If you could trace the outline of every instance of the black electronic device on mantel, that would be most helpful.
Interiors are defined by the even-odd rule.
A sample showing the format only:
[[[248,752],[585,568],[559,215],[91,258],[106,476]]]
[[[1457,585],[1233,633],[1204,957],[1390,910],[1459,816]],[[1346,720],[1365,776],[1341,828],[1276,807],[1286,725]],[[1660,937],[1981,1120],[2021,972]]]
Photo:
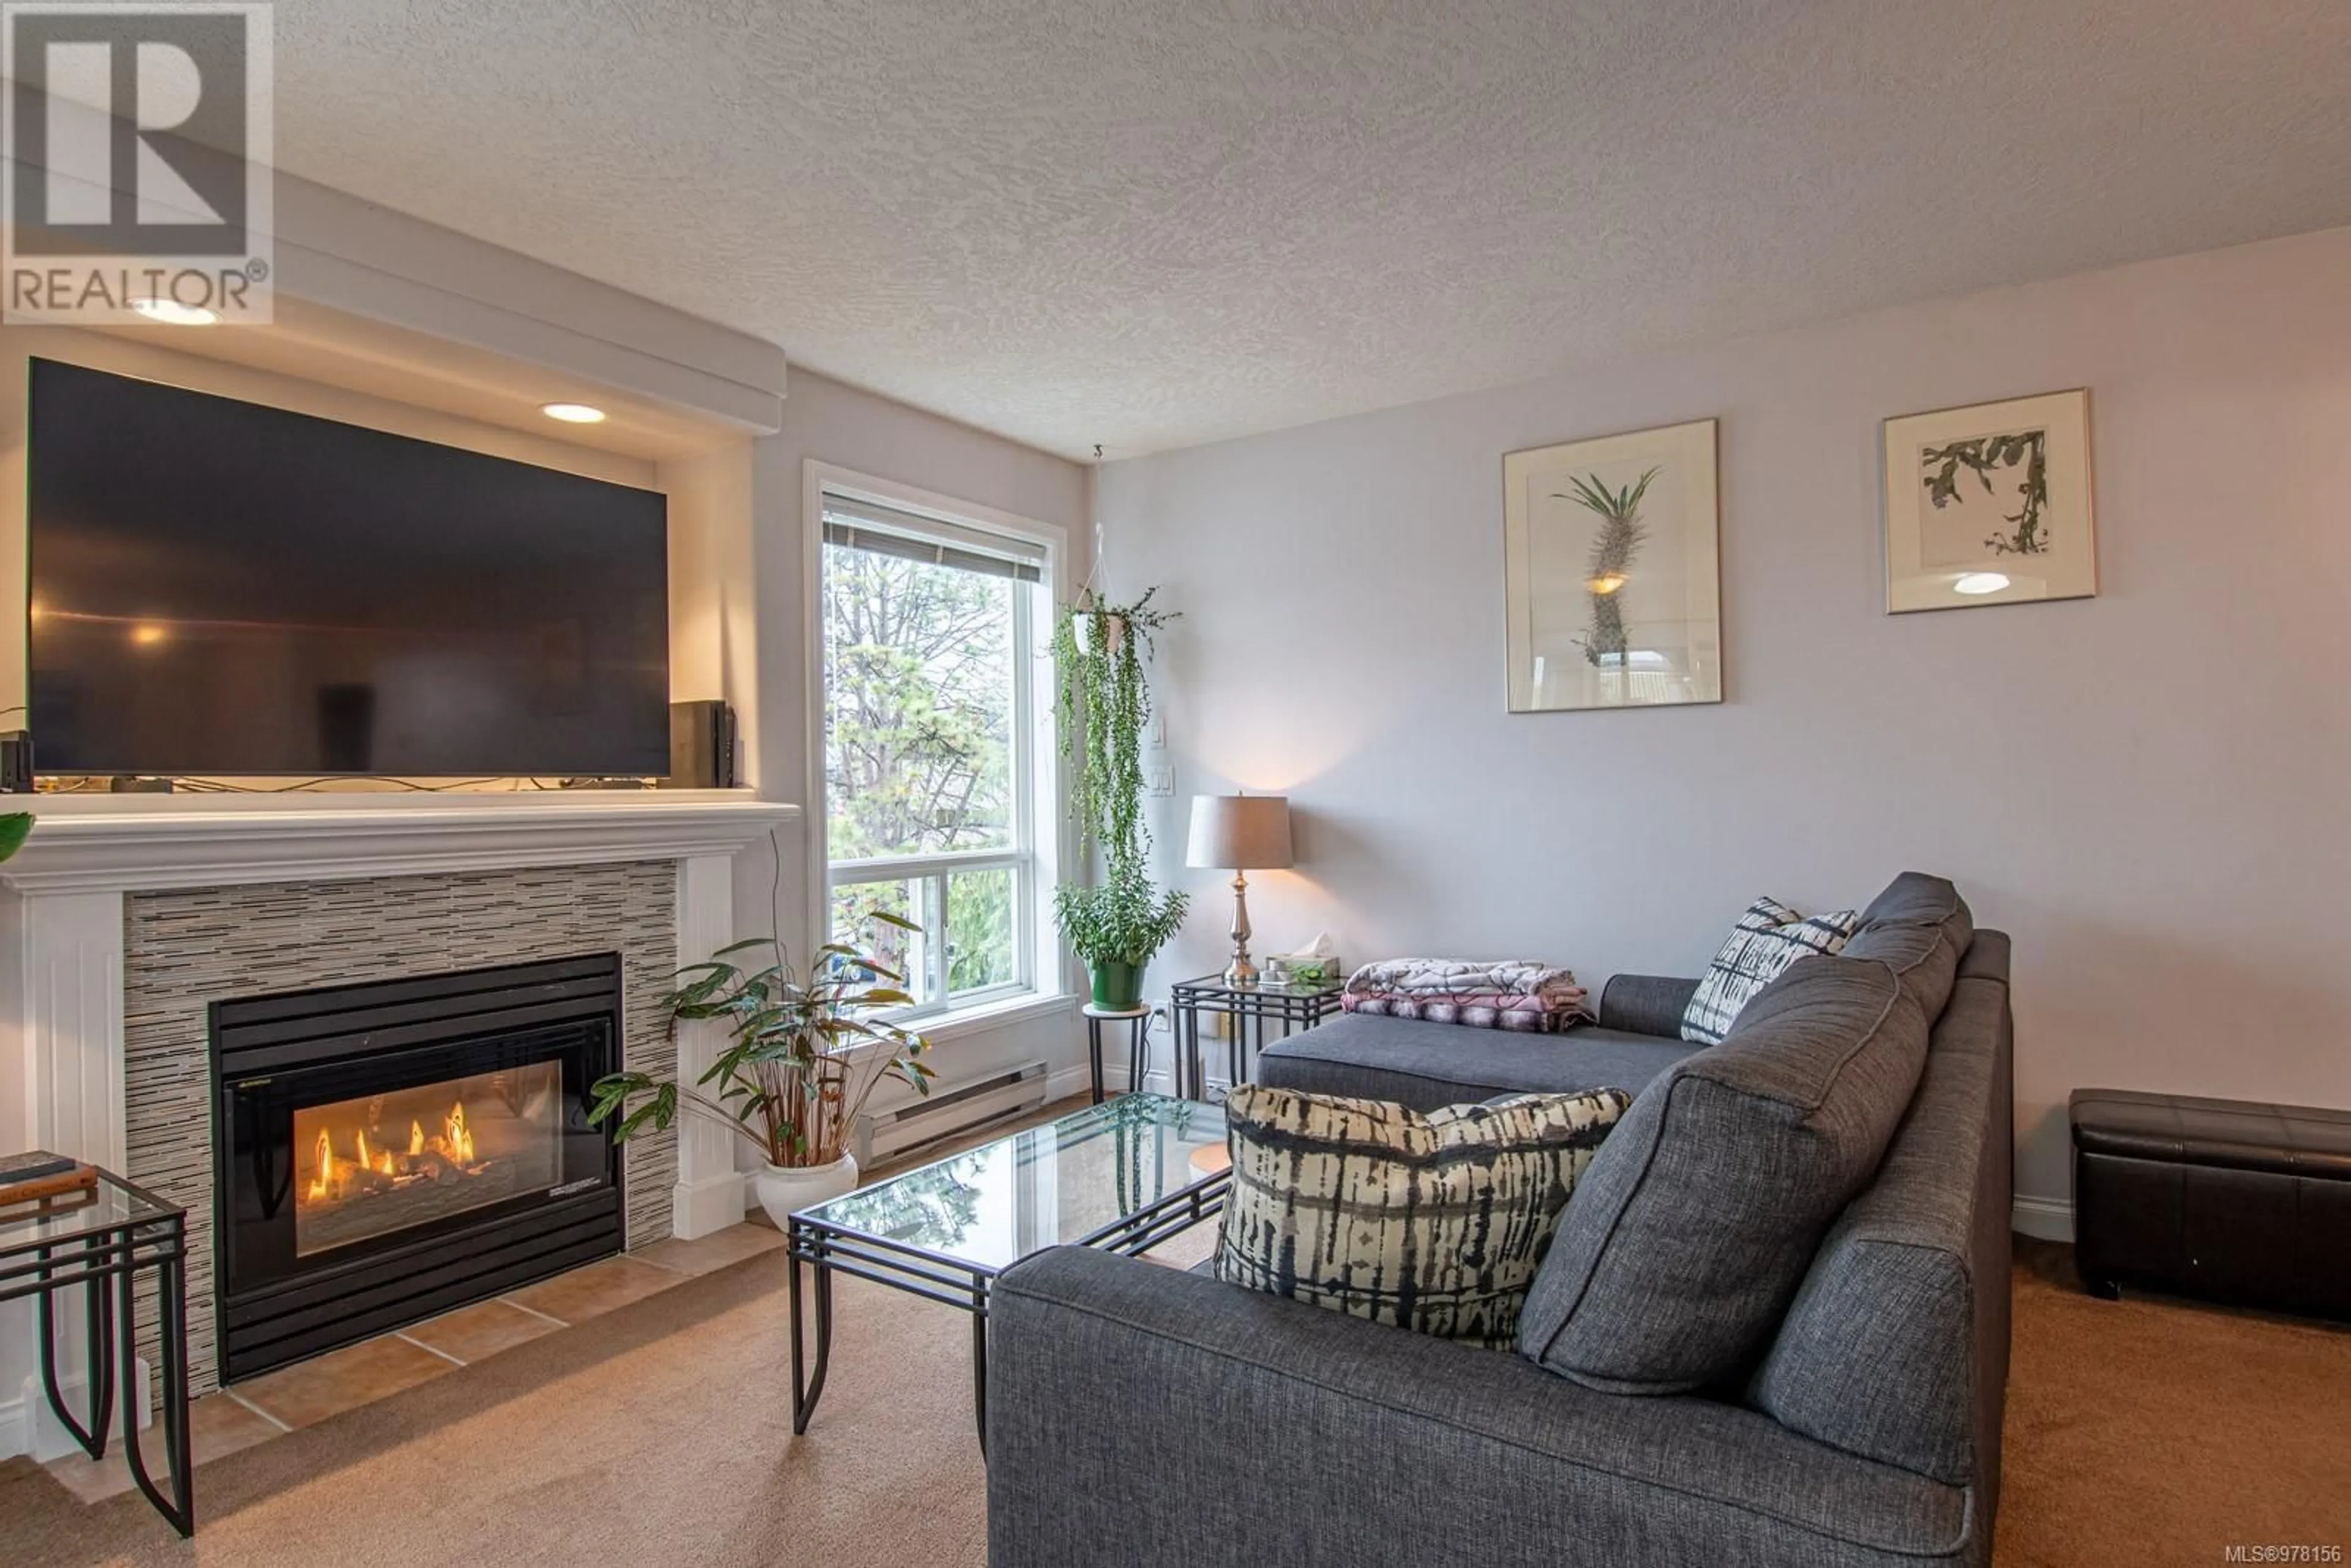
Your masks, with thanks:
[[[737,780],[736,760],[737,740],[734,710],[722,700],[696,700],[671,705],[671,764],[663,786],[674,789],[734,788]]]
[[[29,727],[43,775],[507,777],[665,775],[670,769],[666,498],[659,493],[360,426],[37,359],[30,362],[26,491],[29,545]]]

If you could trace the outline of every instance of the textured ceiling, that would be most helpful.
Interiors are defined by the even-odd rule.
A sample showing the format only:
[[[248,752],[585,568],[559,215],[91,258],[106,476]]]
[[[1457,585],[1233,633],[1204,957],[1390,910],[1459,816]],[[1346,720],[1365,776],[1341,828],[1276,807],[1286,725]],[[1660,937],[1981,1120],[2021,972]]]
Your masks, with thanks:
[[[277,147],[287,169],[770,339],[806,366],[1064,454],[1127,455],[1535,377],[1635,351],[2166,254],[2351,223],[2351,5],[2340,0],[1342,0],[1261,6],[1235,0],[278,0]]]

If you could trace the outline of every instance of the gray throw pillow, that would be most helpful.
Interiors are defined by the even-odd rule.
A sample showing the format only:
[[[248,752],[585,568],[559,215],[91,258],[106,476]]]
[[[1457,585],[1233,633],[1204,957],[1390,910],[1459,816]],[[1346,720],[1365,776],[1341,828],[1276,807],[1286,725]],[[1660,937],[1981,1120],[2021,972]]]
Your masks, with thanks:
[[[1767,1346],[1830,1224],[1873,1176],[1916,1089],[1927,1052],[1928,1023],[1883,963],[1817,956],[1800,959],[1747,1006],[1723,1046],[1686,1058],[1646,1088],[1593,1161],[1567,1212],[1521,1313],[1520,1353],[1551,1370],[1591,1386],[1619,1393],[1664,1394],[1698,1389],[1741,1371]]]
[[[1515,1343],[1520,1308],[1574,1184],[1630,1101],[1621,1091],[1521,1095],[1483,1104],[1454,1106],[1426,1114],[1389,1103],[1244,1084],[1223,1105],[1229,1131],[1231,1179],[1215,1263],[1218,1280],[1396,1326],[1493,1347]]]

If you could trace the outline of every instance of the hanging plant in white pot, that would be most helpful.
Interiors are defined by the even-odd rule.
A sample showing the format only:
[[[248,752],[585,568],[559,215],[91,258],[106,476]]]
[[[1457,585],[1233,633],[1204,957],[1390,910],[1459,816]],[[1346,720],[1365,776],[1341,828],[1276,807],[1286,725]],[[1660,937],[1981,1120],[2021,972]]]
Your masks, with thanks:
[[[687,1110],[727,1127],[757,1147],[763,1162],[753,1186],[763,1207],[780,1229],[790,1214],[854,1188],[858,1165],[845,1145],[855,1121],[879,1083],[891,1077],[927,1094],[932,1071],[916,1059],[929,1048],[921,1036],[868,1014],[912,1003],[899,973],[871,955],[840,943],[819,947],[817,972],[803,983],[773,938],[753,938],[721,950],[711,961],[679,969],[679,986],[664,998],[673,1038],[681,1020],[724,1019],[731,1042],[692,1085],[632,1070],[611,1075],[595,1083],[590,1122],[601,1124],[626,1109],[611,1135],[622,1142],[648,1126],[665,1131]],[[726,961],[730,955],[766,948],[774,961],[751,971]],[[911,931],[919,928],[879,910],[868,918]]]
[[[1155,588],[1130,604],[1113,604],[1090,587],[1057,620],[1052,645],[1058,680],[1056,710],[1065,754],[1079,758],[1071,806],[1086,845],[1100,847],[1105,875],[1100,885],[1065,882],[1055,892],[1056,924],[1090,971],[1093,1002],[1105,1009],[1130,1009],[1139,1005],[1142,971],[1181,925],[1189,900],[1184,892],[1156,889],[1144,866],[1150,838],[1142,818],[1142,749],[1152,710],[1144,665],[1153,651],[1154,636],[1174,615],[1151,608]]]

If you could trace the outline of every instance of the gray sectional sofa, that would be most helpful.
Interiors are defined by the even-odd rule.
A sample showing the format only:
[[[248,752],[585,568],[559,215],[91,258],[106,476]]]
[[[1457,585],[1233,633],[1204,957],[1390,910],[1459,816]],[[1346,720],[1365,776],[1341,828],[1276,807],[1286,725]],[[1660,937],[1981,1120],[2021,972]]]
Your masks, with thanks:
[[[1521,1324],[1520,1353],[1469,1348],[1095,1249],[1054,1248],[1008,1270],[993,1296],[987,1406],[990,1555],[996,1568],[1114,1563],[1214,1564],[1983,1564],[1991,1559],[2008,1350],[2011,1094],[2007,938],[1979,930],[1950,883],[1910,873],[1874,902],[1844,957],[1803,959],[1751,1001],[1722,1046],[1697,1049],[1676,1038],[1692,981],[1619,977],[1604,989],[1598,1026],[1545,1038],[1351,1015],[1265,1052],[1264,1082],[1433,1107],[1520,1091],[1620,1086],[1636,1096],[1572,1197]]]

